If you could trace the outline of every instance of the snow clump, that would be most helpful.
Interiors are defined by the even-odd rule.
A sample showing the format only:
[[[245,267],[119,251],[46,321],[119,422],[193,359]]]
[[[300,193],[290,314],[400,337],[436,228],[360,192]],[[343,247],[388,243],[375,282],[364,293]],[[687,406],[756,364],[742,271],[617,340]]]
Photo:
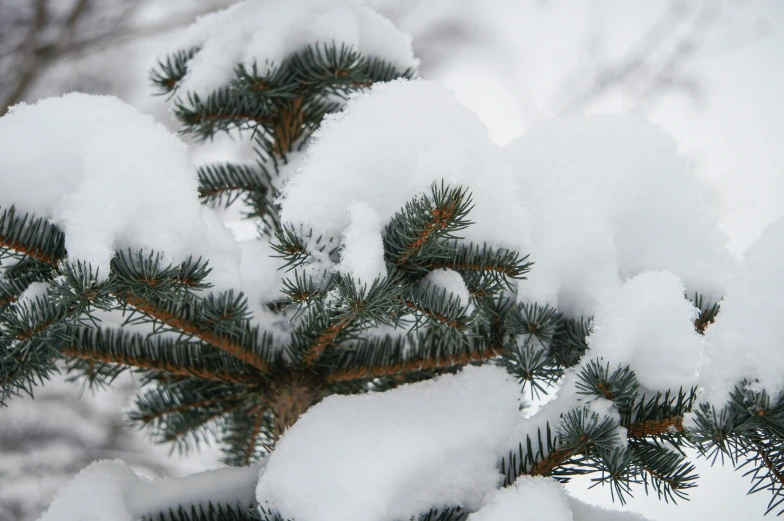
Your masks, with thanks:
[[[300,521],[389,521],[408,518],[438,505],[461,505],[470,509],[478,507],[483,498],[499,486],[502,478],[497,466],[498,458],[508,450],[505,440],[513,426],[521,420],[518,410],[519,386],[505,370],[491,366],[465,368],[462,372],[380,393],[345,396],[330,396],[310,409],[282,437],[269,459],[257,489],[257,499],[262,506],[278,510],[284,518]]]
[[[151,480],[138,475],[120,461],[97,461],[81,471],[72,481],[58,492],[47,511],[40,517],[39,521],[131,521],[142,517],[153,516],[168,510],[174,505],[180,505],[186,510],[195,505],[205,505],[210,502],[244,507],[253,503],[253,488],[264,462],[247,467],[230,468],[201,472],[182,478],[162,478]]]
[[[397,29],[391,21],[364,5],[352,0],[246,0],[223,10],[201,17],[174,42],[171,52],[198,48],[198,52],[188,64],[187,73],[181,84],[182,89],[204,95],[229,84],[234,77],[236,64],[242,64],[250,70],[256,63],[261,75],[293,54],[312,44],[346,46],[369,57],[382,59],[402,70],[416,67],[418,62],[413,55],[410,36]]]
[[[199,204],[197,173],[189,159],[187,145],[151,118],[114,97],[73,93],[62,97],[45,99],[34,105],[19,104],[0,120],[0,207],[15,206],[18,210],[51,219],[65,234],[65,245],[71,260],[87,261],[104,276],[108,273],[110,261],[117,249],[146,248],[166,253],[168,262],[181,261],[190,255],[204,256],[212,261],[214,283],[237,283],[239,255],[234,241],[216,213]]]
[[[651,391],[664,391],[681,387],[687,388],[697,383],[697,375],[702,353],[702,341],[694,326],[694,321],[699,312],[685,297],[683,284],[671,271],[647,271],[631,279],[599,305],[594,321],[592,331],[587,339],[590,350],[586,357],[595,358],[602,357],[614,367],[629,365],[642,386]]]
[[[705,391],[704,400],[717,406],[726,403],[734,386],[744,379],[764,389],[773,397],[784,390],[784,331],[779,325],[784,309],[784,274],[781,263],[784,253],[784,218],[766,228],[762,235],[746,253],[743,267],[721,303],[721,309],[715,323],[707,329],[706,359],[701,372]]]
[[[340,237],[356,222],[355,209],[359,203],[366,214],[371,208],[382,225],[386,225],[401,208],[416,195],[430,194],[431,185],[443,181],[451,187],[462,186],[471,192],[474,206],[469,218],[477,223],[460,232],[467,240],[524,251],[528,249],[526,212],[520,203],[511,170],[500,160],[500,150],[491,140],[485,127],[475,114],[459,103],[449,91],[434,82],[400,80],[373,86],[369,91],[352,97],[342,112],[327,116],[318,130],[298,171],[283,188],[280,202],[282,223],[308,231],[313,230],[313,236]],[[365,240],[378,243],[382,231],[379,227],[376,240],[364,234]],[[345,251],[342,262],[345,266],[357,264],[348,260]]]
[[[721,298],[736,266],[726,246],[727,238],[719,229],[718,220],[701,185],[685,158],[678,154],[675,142],[661,128],[637,117],[625,115],[602,115],[556,120],[531,129],[528,133],[505,148],[507,159],[517,173],[521,202],[530,214],[530,258],[537,263],[517,295],[521,301],[549,304],[570,315],[593,316],[600,302],[620,287],[623,281],[647,270],[670,270],[682,279],[689,292],[699,291],[709,298]]]

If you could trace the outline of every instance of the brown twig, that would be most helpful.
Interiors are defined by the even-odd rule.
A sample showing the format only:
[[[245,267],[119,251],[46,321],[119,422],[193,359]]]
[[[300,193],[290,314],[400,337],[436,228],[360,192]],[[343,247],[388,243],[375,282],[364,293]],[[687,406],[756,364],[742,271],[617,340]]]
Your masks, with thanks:
[[[122,300],[127,304],[147,315],[177,329],[194,336],[248,364],[265,373],[269,372],[269,364],[262,356],[251,352],[244,346],[231,339],[216,334],[171,313],[156,307],[152,304],[134,295],[127,295]]]
[[[78,348],[74,346],[70,346],[61,350],[61,354],[70,357],[110,364],[118,364],[135,367],[140,369],[162,371],[175,375],[198,378],[207,380],[247,385],[258,384],[258,380],[249,376],[221,371],[210,371],[206,369],[179,365],[167,360],[156,360],[128,355],[99,353]]]
[[[335,371],[326,377],[327,383],[334,383],[352,380],[374,378],[394,375],[402,373],[439,370],[455,366],[460,366],[475,362],[480,362],[492,359],[499,355],[499,351],[491,347],[484,350],[461,353],[457,355],[442,357],[436,357],[431,359],[411,360],[381,366],[365,367]]]

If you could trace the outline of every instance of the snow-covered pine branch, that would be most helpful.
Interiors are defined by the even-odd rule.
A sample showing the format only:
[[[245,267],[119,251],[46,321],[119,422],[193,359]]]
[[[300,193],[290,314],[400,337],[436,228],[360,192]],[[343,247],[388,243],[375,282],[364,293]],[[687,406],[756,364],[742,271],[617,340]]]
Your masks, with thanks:
[[[253,142],[257,162],[193,166],[183,141],[117,99],[74,94],[14,108],[0,123],[0,399],[32,390],[63,365],[82,378],[109,383],[122,369],[138,371],[147,385],[129,415],[161,441],[188,449],[214,433],[232,470],[149,483],[118,463],[95,463],[63,490],[43,519],[366,520],[543,519],[634,518],[595,510],[567,496],[559,482],[591,473],[621,501],[636,487],[650,487],[667,500],[684,498],[698,480],[683,450],[692,447],[752,467],[755,489],[771,492],[770,511],[779,512],[784,498],[784,362],[777,354],[784,339],[774,319],[783,312],[784,278],[775,264],[784,249],[782,224],[769,228],[740,268],[733,262],[701,186],[667,134],[643,120],[624,116],[583,117],[544,124],[504,150],[493,143],[478,118],[438,84],[416,78],[409,38],[381,16],[352,0],[278,2],[250,0],[196,22],[155,69],[151,80],[170,100],[184,131],[204,140],[224,131]],[[221,208],[240,202],[258,228],[258,240],[237,242],[221,220]],[[555,395],[537,411],[527,411],[522,391]]]

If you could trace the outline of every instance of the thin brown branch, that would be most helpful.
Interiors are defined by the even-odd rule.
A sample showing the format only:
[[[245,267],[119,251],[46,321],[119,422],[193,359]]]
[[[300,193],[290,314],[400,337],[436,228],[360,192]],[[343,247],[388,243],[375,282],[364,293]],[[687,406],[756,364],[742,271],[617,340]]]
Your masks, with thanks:
[[[630,438],[636,438],[660,435],[683,431],[683,417],[679,416],[658,420],[650,420],[633,424],[626,426],[627,430],[627,436]]]
[[[3,297],[5,298],[0,298],[0,307],[2,307],[10,304],[18,300],[18,297],[11,295],[13,296]]]
[[[418,305],[410,300],[403,300],[406,306],[414,310],[427,316],[432,319],[450,327],[460,330],[465,329],[467,325],[457,320],[451,320],[446,316],[433,312],[433,311]]]
[[[163,371],[173,375],[192,377],[213,381],[233,383],[247,385],[258,384],[258,380],[251,377],[224,371],[212,371],[202,368],[190,367],[176,364],[170,361],[153,359],[120,354],[98,353],[74,346],[70,346],[60,350],[63,355],[95,362],[124,365],[146,370]]]
[[[192,323],[168,311],[157,308],[152,304],[134,295],[128,295],[121,300],[141,312],[168,325],[194,336],[248,364],[265,373],[269,372],[269,363],[259,354],[250,352],[246,347],[231,339],[216,334],[198,325]]]
[[[551,452],[543,459],[535,464],[528,473],[529,475],[536,476],[545,476],[550,474],[553,470],[566,462],[573,456],[579,453],[573,450],[559,449]]]
[[[254,410],[256,420],[253,427],[250,437],[244,460],[244,465],[247,466],[251,464],[251,459],[254,453],[257,442],[261,429],[263,421],[263,410],[260,410],[257,406]]]
[[[781,468],[777,467],[775,462],[771,458],[761,440],[757,438],[753,440],[756,447],[757,454],[765,466],[770,472],[773,477],[784,486],[784,474]]]
[[[0,234],[0,248],[5,249],[12,250],[18,253],[25,255],[52,266],[57,267],[59,259],[54,258],[50,255],[30,248],[26,245],[18,241],[12,240],[10,238]]]
[[[450,367],[467,365],[468,363],[487,361],[499,355],[499,351],[493,347],[484,350],[467,352],[456,355],[417,360],[410,360],[392,364],[377,366],[346,369],[333,372],[326,377],[327,383],[334,383],[353,380],[390,376],[405,373],[446,369]]]
[[[669,434],[673,432],[681,432],[683,429],[683,417],[679,416],[657,420],[651,420],[637,423],[626,426],[628,439]],[[530,475],[548,475],[556,468],[568,462],[569,459],[580,453],[572,449],[556,449],[548,454],[545,458],[535,464],[527,473]]]
[[[284,156],[292,150],[295,141],[301,136],[304,129],[305,116],[302,110],[303,104],[303,98],[296,98],[278,112],[273,122],[271,133],[275,140],[275,146],[274,151],[277,156]]]
[[[142,416],[141,419],[145,424],[168,415],[180,413],[193,409],[206,407],[227,402],[242,400],[244,397],[236,396],[222,396],[219,398],[211,399],[207,399],[195,402],[183,404],[165,410],[161,410]]]

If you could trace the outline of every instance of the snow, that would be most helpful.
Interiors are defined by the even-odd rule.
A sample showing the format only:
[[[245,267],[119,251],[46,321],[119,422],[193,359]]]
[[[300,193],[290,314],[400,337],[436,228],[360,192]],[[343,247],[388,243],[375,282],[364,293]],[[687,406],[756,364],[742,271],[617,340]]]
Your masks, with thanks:
[[[492,143],[485,127],[472,112],[457,102],[449,92],[434,82],[400,80],[373,86],[368,92],[354,96],[342,112],[327,116],[317,132],[299,169],[282,189],[281,218],[284,223],[314,230],[315,236],[340,237],[352,222],[348,210],[355,201],[363,202],[372,209],[384,225],[409,201],[419,194],[429,194],[432,183],[444,181],[452,186],[463,186],[472,192],[475,207],[469,216],[476,224],[461,232],[468,239],[527,251],[526,213],[519,202],[511,171],[500,160],[499,148]]]
[[[88,261],[105,277],[115,250],[128,247],[152,249],[166,253],[168,261],[182,260],[189,255],[205,256],[214,261],[212,279],[216,283],[238,282],[236,248],[231,236],[214,212],[199,204],[195,170],[190,163],[186,145],[151,118],[113,97],[93,96],[76,93],[41,101],[34,105],[19,104],[0,120],[0,207],[15,205],[19,210],[49,218],[63,230],[70,259]]]
[[[420,281],[423,286],[432,285],[439,288],[445,289],[447,298],[451,294],[453,298],[457,298],[461,304],[465,306],[470,303],[470,294],[461,275],[456,271],[445,268],[433,270]]]
[[[48,293],[49,285],[43,282],[32,282],[27,288],[19,297],[16,303],[17,306],[26,302],[33,302],[40,297],[44,297]]]
[[[403,386],[391,391],[361,395],[329,397],[309,410],[283,436],[270,457],[257,489],[257,498],[261,505],[278,510],[284,518],[300,521],[346,521],[407,519],[440,504],[477,508],[483,498],[499,486],[501,478],[497,465],[498,459],[509,448],[502,443],[513,425],[520,421],[518,406],[519,387],[501,367],[466,367],[457,375],[442,376],[435,380]]]
[[[343,247],[341,253],[341,263],[336,267],[337,271],[351,275],[356,281],[371,284],[376,278],[380,279],[386,276],[386,267],[384,259],[384,248],[381,234],[383,225],[378,215],[371,206],[364,202],[355,202],[349,206],[350,223],[343,232]]]
[[[368,57],[380,58],[403,70],[416,67],[418,63],[413,55],[410,36],[400,31],[387,19],[366,6],[352,0],[289,0],[283,3],[273,0],[247,0],[220,11],[202,17],[173,42],[171,52],[199,47],[199,51],[189,64],[186,76],[180,86],[185,90],[205,94],[227,85],[235,77],[234,69],[237,64],[243,64],[250,69],[256,63],[262,75],[270,68],[278,65],[288,57],[309,45],[326,44],[346,45]]]
[[[487,504],[477,511],[469,516],[467,521],[574,521],[563,485],[551,478],[539,477],[521,476],[513,484],[498,491]]]
[[[655,391],[688,387],[697,383],[697,375],[703,347],[700,335],[696,332],[693,322],[699,312],[685,297],[683,282],[670,271],[646,271],[630,279],[600,304],[595,316],[592,331],[587,340],[590,350],[587,357],[594,358],[603,357],[612,367],[629,365],[644,388]]]
[[[589,504],[569,496],[567,499],[573,515],[574,521],[645,521],[648,519],[636,513],[604,508],[599,506]]]
[[[58,492],[48,510],[41,517],[39,521],[131,521],[145,515],[158,513],[180,505],[186,508],[192,505],[204,505],[208,502],[251,505],[253,501],[253,487],[263,463],[247,467],[221,469],[197,473],[184,478],[162,478],[151,480],[139,476],[119,460],[111,461],[106,460],[93,463],[80,472],[71,482]]]
[[[705,393],[703,399],[719,407],[726,402],[733,387],[743,379],[755,381],[773,397],[784,390],[784,332],[779,325],[784,309],[784,274],[781,269],[781,260],[784,253],[784,218],[767,227],[760,238],[747,252],[743,267],[721,304],[721,310],[714,323],[706,331],[707,349],[705,364],[701,371]]]
[[[526,135],[505,147],[507,158],[516,172],[522,202],[530,213],[531,257],[536,265],[519,291],[519,300],[551,304],[571,315],[593,315],[599,303],[621,285],[623,281],[645,270],[669,269],[682,278],[689,292],[699,291],[717,298],[723,294],[735,264],[726,248],[726,237],[719,231],[716,218],[700,183],[694,175],[688,162],[677,153],[675,142],[660,128],[640,118],[624,115],[601,115],[555,120],[532,128]]]

